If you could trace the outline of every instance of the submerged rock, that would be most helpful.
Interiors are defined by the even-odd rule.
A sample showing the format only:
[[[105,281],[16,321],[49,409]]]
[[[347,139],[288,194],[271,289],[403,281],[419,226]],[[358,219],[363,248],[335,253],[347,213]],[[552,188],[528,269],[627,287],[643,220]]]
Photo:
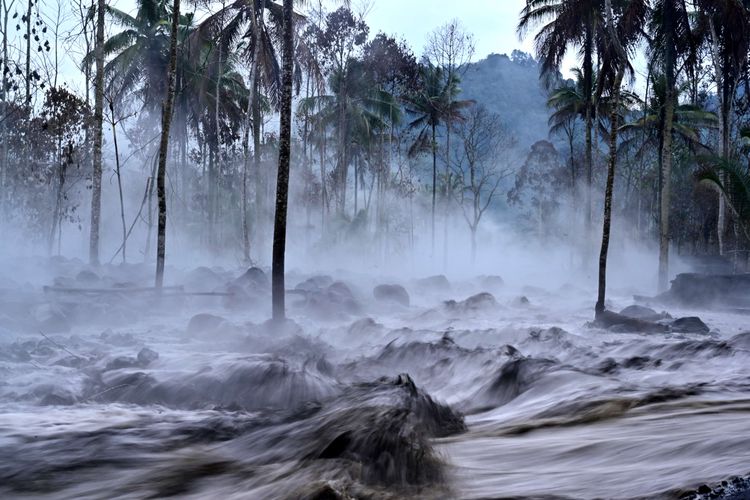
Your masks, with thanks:
[[[376,300],[383,302],[396,303],[409,308],[410,302],[410,296],[403,286],[396,284],[391,285],[386,284],[376,286],[373,290],[373,295]]]
[[[263,270],[257,267],[251,267],[242,275],[233,281],[232,284],[240,286],[253,291],[265,291],[270,289],[270,282]]]

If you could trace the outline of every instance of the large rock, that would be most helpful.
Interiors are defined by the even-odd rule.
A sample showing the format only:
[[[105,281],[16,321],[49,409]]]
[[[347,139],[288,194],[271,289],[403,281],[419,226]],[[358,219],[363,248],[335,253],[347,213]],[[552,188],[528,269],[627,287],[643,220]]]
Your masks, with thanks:
[[[669,332],[669,326],[662,324],[626,316],[610,311],[604,311],[598,315],[591,325],[595,327],[602,328],[621,333],[665,333]]]
[[[416,283],[420,288],[431,291],[438,291],[442,292],[451,290],[451,285],[447,278],[443,275],[436,275],[433,276],[417,280]]]
[[[673,321],[670,326],[672,331],[680,333],[708,333],[710,330],[708,326],[698,317],[682,317],[684,318],[679,318]]]
[[[295,290],[304,291],[315,291],[323,289],[333,284],[333,280],[330,276],[324,275],[317,275],[319,276],[314,276],[296,285]]]
[[[664,319],[671,319],[671,316],[665,312],[659,313],[652,309],[651,308],[639,305],[631,305],[620,311],[619,314],[627,317],[649,321],[658,321]]]
[[[217,331],[220,327],[227,323],[226,319],[220,316],[206,313],[200,313],[193,316],[189,321],[187,328],[187,333],[191,335],[204,336]]]
[[[709,308],[713,306],[730,307],[750,307],[750,274],[724,275],[715,275],[691,273],[678,274],[672,282],[670,290],[658,298],[677,303],[685,306]]]
[[[383,302],[397,303],[406,307],[409,307],[410,303],[410,296],[403,286],[395,284],[392,285],[386,284],[376,286],[373,290],[373,295],[376,300]]]
[[[482,310],[491,310],[498,307],[499,305],[493,295],[487,292],[482,292],[469,297],[462,301],[458,302],[451,300],[444,302],[445,306],[448,311],[462,313],[474,312]]]
[[[270,289],[270,282],[263,270],[257,267],[251,267],[241,276],[233,281],[232,284],[241,286],[247,289],[255,291],[265,291]]]

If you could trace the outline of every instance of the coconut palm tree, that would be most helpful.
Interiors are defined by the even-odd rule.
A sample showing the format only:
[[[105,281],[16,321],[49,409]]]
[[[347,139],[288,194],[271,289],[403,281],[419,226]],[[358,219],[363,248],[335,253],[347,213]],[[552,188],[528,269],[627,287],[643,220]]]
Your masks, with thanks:
[[[169,63],[170,33],[168,29],[171,24],[173,6],[166,0],[138,0],[136,14],[132,15],[111,6],[106,7],[106,14],[124,29],[105,40],[103,48],[105,57],[112,57],[104,68],[108,83],[107,94],[117,97],[120,102],[134,93],[142,100],[144,108],[153,111],[157,110],[162,104],[167,92],[167,83],[164,76],[167,72]],[[180,16],[178,27],[178,41],[181,45],[195,28],[192,13]],[[90,64],[94,57],[93,52],[86,55],[83,61],[84,66]]]
[[[97,8],[96,39],[94,52],[96,68],[95,79],[94,137],[93,160],[92,189],[89,256],[90,264],[99,265],[99,237],[101,209],[102,174],[103,170],[102,159],[103,131],[104,81],[104,62],[105,52],[104,48],[105,0],[98,0]]]
[[[170,130],[176,85],[178,33],[180,14],[180,0],[174,0],[172,11],[172,18],[170,34],[169,59],[166,94],[162,108],[162,126],[158,160],[157,181],[158,215],[157,246],[157,255],[155,285],[157,289],[161,289],[163,284],[166,247],[166,226],[167,214],[166,191],[166,164]]]
[[[716,94],[719,102],[720,134],[720,157],[731,164],[731,124],[736,93],[740,81],[745,73],[750,47],[750,3],[739,0],[697,0],[696,3],[700,11],[700,23],[712,55],[714,70],[714,78],[717,88]],[[719,219],[717,227],[720,254],[724,255],[724,232],[726,216],[724,197],[719,197]]]
[[[356,153],[361,156],[367,151],[377,135],[401,121],[401,109],[394,96],[373,86],[361,65],[353,60],[345,69],[333,71],[329,86],[332,90],[331,94],[312,97],[302,100],[299,111],[310,116],[314,129],[322,131],[332,130],[337,138],[343,138],[339,148],[337,162],[334,172],[334,179],[339,211],[344,213],[346,201],[346,190],[349,166]],[[342,78],[348,79],[346,84],[339,83]]]
[[[613,0],[605,0],[606,37],[600,51],[603,61],[597,84],[597,94],[595,102],[600,101],[599,96],[606,90],[609,95],[607,101],[610,114],[609,158],[605,191],[602,238],[599,261],[598,294],[594,313],[598,317],[605,312],[606,282],[606,275],[611,226],[611,220],[615,173],[617,160],[617,149],[619,124],[623,100],[622,83],[626,73],[634,74],[630,62],[633,49],[640,39],[642,26],[646,19],[648,11],[646,2],[641,0],[627,0],[619,4],[616,18],[613,6]]]
[[[592,165],[593,157],[593,135],[595,115],[594,90],[594,57],[596,53],[598,40],[603,39],[604,13],[603,0],[527,0],[517,28],[519,35],[524,35],[530,30],[542,26],[535,37],[536,53],[540,61],[542,75],[552,75],[557,73],[564,57],[570,47],[577,48],[582,59],[582,92],[585,104],[585,150],[584,165],[587,185],[585,218],[587,241],[591,234],[591,190],[593,175]]]
[[[437,142],[436,137],[437,129],[441,124],[449,122],[455,123],[461,120],[463,110],[472,104],[472,101],[455,99],[459,92],[458,85],[458,78],[455,74],[451,80],[446,80],[443,69],[435,66],[428,62],[420,67],[420,82],[419,89],[411,95],[406,97],[406,112],[414,117],[408,124],[408,128],[417,131],[417,137],[409,150],[409,155],[413,156],[428,149],[432,156],[432,198],[431,221],[431,247],[434,253],[435,233],[435,220],[437,173]]]
[[[648,55],[654,67],[661,67],[665,81],[665,86],[662,128],[663,140],[661,146],[659,250],[659,261],[658,284],[660,290],[666,289],[669,275],[669,267],[671,182],[673,139],[672,133],[677,103],[677,78],[680,70],[687,66],[695,64],[695,41],[690,20],[690,14],[686,0],[654,0],[647,25],[649,37],[649,46]],[[682,60],[685,64],[679,65]]]

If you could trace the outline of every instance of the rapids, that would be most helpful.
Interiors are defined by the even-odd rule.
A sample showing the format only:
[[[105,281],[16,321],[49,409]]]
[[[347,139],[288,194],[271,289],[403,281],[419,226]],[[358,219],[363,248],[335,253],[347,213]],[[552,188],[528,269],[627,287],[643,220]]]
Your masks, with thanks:
[[[701,316],[709,333],[639,333],[591,326],[594,292],[574,286],[527,287],[495,277],[417,280],[373,277],[343,272],[329,276],[290,273],[287,284],[290,322],[281,328],[267,325],[269,285],[264,273],[201,268],[171,275],[186,287],[167,291],[160,297],[133,288],[147,281],[148,270],[137,266],[110,266],[97,275],[78,262],[59,260],[41,263],[55,282],[0,276],[0,498],[308,498],[750,498],[750,336],[742,313],[668,309],[672,317]],[[633,303],[634,290],[615,290],[608,308],[616,312]],[[85,291],[120,288],[120,294]],[[210,290],[215,295],[189,295]]]

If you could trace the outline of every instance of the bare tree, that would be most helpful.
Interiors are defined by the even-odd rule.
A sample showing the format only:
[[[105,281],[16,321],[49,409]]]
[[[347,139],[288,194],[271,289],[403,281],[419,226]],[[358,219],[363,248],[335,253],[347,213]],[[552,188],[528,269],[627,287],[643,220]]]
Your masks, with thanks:
[[[515,139],[503,124],[499,115],[489,112],[484,106],[474,105],[469,110],[465,118],[456,129],[460,145],[455,152],[454,171],[456,175],[456,188],[453,192],[462,210],[462,214],[469,227],[471,234],[471,256],[473,265],[476,255],[476,232],[483,216],[491,204],[501,181],[513,172],[509,163],[502,165],[497,161],[501,152],[508,151],[515,143]]]
[[[446,85],[450,85],[454,81],[458,81],[467,68],[475,52],[475,46],[473,35],[467,32],[458,19],[454,19],[434,30],[428,37],[425,54],[435,65],[443,69]],[[444,260],[444,266],[447,262],[447,235],[449,206],[447,193],[451,182],[451,133],[453,125],[453,118],[449,115],[446,120],[446,142],[445,189]],[[448,109],[452,104],[452,95],[448,94]]]

